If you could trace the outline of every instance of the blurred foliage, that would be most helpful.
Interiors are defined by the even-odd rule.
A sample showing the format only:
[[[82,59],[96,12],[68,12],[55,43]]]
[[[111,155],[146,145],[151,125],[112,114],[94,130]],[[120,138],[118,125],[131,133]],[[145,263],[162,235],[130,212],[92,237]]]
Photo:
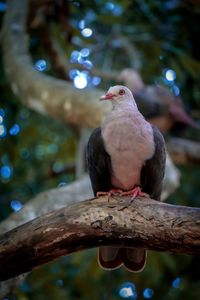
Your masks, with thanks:
[[[70,59],[71,52],[86,47],[91,49],[91,60],[95,66],[105,71],[118,70],[130,66],[130,58],[126,54],[121,46],[119,37],[124,36],[133,44],[139,52],[141,61],[140,71],[146,83],[162,82],[171,87],[163,76],[163,70],[167,68],[175,70],[176,74],[176,85],[180,88],[181,94],[187,107],[193,112],[195,117],[199,118],[200,100],[199,102],[200,64],[199,27],[200,7],[197,1],[159,0],[122,0],[109,2],[104,0],[92,0],[84,1],[73,0],[64,2],[68,8],[69,17],[67,21],[70,25],[72,38],[66,46],[66,34],[53,9],[48,20],[54,34],[66,51],[66,57]],[[123,268],[109,272],[99,269],[96,259],[96,251],[93,249],[62,258],[39,268],[31,273],[15,292],[7,297],[14,300],[73,299],[99,299],[103,300],[122,299],[119,294],[120,286],[127,281],[135,284],[137,296],[128,299],[151,299],[169,300],[186,299],[190,300],[199,299],[200,295],[199,277],[200,263],[197,257],[150,252],[148,262],[144,272],[137,274],[132,274]],[[0,219],[6,218],[17,207],[10,205],[14,199],[23,204],[39,192],[74,180],[75,176],[73,172],[61,172],[66,165],[75,163],[78,138],[78,130],[46,116],[39,115],[22,106],[10,91],[9,85],[4,74],[1,59],[0,86],[1,93],[0,100],[0,116],[3,115],[3,127],[6,132],[4,136],[0,138],[0,204],[1,208]],[[180,168],[182,176],[180,189],[168,199],[171,203],[195,206],[199,206],[199,182],[200,170],[198,166],[186,166]],[[30,36],[30,48],[34,62],[41,58],[47,61],[47,74],[56,75],[53,65],[34,32]],[[92,28],[93,32],[92,37],[84,38],[79,27],[80,20],[84,20],[86,27]],[[102,78],[101,87],[106,88],[113,82],[105,82]],[[0,4],[1,24],[4,11],[1,0]],[[19,126],[18,133],[11,131],[15,123]],[[189,137],[193,136],[192,131],[188,128],[185,134]],[[148,287],[152,290],[153,294],[143,294]]]

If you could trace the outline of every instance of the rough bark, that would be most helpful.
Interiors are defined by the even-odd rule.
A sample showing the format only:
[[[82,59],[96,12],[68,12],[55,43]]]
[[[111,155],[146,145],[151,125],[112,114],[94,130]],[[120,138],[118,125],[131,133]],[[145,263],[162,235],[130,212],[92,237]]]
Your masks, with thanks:
[[[58,257],[72,253],[81,250],[104,245],[122,246],[131,247],[142,247],[148,249],[177,253],[194,254],[200,254],[200,209],[180,206],[176,206],[155,201],[151,199],[138,198],[130,202],[130,198],[114,198],[100,197],[102,198],[89,200],[55,211],[51,212],[6,233],[0,239],[1,244],[0,255],[0,280],[5,280],[17,275],[27,272],[40,265],[48,262]]]
[[[93,197],[90,180],[88,175],[84,175],[80,179],[73,182],[65,186],[48,190],[39,194],[26,203],[22,209],[16,213],[11,214],[7,219],[0,223],[0,234],[12,229],[20,225],[44,214],[52,210],[59,209],[67,205],[71,205],[72,203],[76,203],[84,200]],[[161,198],[164,202],[178,187],[180,183],[180,176],[179,172],[170,159],[167,155],[165,174],[162,193]]]

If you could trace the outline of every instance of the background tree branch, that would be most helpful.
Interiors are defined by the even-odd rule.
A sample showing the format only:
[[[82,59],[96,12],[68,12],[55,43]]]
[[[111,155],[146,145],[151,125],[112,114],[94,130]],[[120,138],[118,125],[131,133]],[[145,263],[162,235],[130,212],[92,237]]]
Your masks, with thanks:
[[[8,232],[1,236],[0,263],[0,280],[5,280],[17,275],[27,272],[40,265],[61,256],[66,255],[81,250],[104,245],[135,247],[143,247],[147,249],[177,253],[194,254],[200,254],[200,209],[188,207],[170,205],[147,198],[138,198],[131,202],[129,198],[120,197],[114,198],[101,197],[79,203],[51,212]]]
[[[83,200],[91,198],[93,195],[89,178],[88,176],[83,176],[82,178],[71,183],[65,186],[59,188],[55,188],[38,194],[38,195],[28,201],[26,204],[19,212],[11,214],[9,217],[0,223],[0,235],[18,226],[52,210],[59,209],[71,204],[83,201]]]
[[[4,64],[6,73],[13,91],[24,104],[29,107],[40,113],[47,114],[68,123],[74,124],[78,126],[83,126],[94,127],[100,124],[102,118],[108,110],[110,106],[109,103],[102,105],[97,101],[103,92],[97,89],[92,88],[83,90],[84,92],[78,90],[69,83],[65,81],[53,78],[49,76],[40,73],[33,69],[33,65],[28,50],[28,38],[26,35],[26,24],[28,5],[28,1],[22,0],[10,0],[8,3],[8,8],[4,20],[2,32]]]
[[[174,138],[170,138],[167,142],[167,148],[173,161],[180,165],[191,164],[199,164],[200,162],[200,143],[198,142],[180,138],[178,138],[172,137]]]

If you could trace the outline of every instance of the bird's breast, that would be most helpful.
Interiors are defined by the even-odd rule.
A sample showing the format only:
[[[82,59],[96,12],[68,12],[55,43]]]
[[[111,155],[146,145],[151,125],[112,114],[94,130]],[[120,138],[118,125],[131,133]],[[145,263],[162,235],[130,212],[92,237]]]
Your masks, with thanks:
[[[120,112],[119,116],[110,114],[110,117],[105,120],[102,126],[102,134],[105,145],[106,150],[111,158],[112,172],[112,176],[111,181],[114,186],[121,189],[128,190],[132,188],[136,185],[140,184],[140,177],[141,169],[144,164],[146,160],[152,157],[154,152],[154,146],[153,133],[151,125],[146,121],[140,113],[137,114],[125,113]]]

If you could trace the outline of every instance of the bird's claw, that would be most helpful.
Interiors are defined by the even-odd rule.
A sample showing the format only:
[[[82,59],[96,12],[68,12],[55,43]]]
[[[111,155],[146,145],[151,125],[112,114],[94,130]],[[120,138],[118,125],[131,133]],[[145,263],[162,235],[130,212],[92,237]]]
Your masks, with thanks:
[[[140,187],[141,186],[136,186],[136,187],[129,191],[124,192],[120,195],[123,196],[131,196],[131,200],[133,200],[137,197],[148,197],[150,196],[146,193],[142,192],[142,191]]]
[[[119,189],[111,189],[111,190],[107,192],[101,191],[97,192],[97,197],[104,196],[108,196],[108,203],[110,198],[110,197],[118,195],[121,196],[123,193],[123,191]]]
[[[115,196],[131,196],[130,202],[129,204],[137,197],[148,197],[149,199],[149,195],[146,193],[142,192],[142,191],[140,187],[141,186],[137,186],[131,190],[127,191],[124,191],[120,189],[111,189],[111,190],[106,192],[102,191],[97,192],[97,197],[104,196],[108,196],[108,203],[110,198],[110,197]]]

